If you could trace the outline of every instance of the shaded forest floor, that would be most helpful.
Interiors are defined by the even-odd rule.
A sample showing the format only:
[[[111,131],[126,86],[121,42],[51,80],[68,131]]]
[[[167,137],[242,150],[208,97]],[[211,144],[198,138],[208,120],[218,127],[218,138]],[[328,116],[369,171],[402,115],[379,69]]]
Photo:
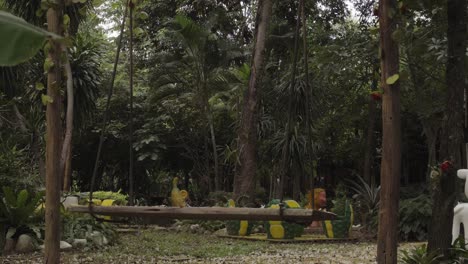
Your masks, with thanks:
[[[222,238],[209,234],[194,234],[153,228],[130,231],[119,236],[117,244],[99,249],[85,249],[62,252],[62,263],[276,263],[312,263],[316,264],[327,263],[375,263],[376,244],[371,242],[339,243],[282,244],[263,241],[250,241]],[[18,255],[12,255],[0,257],[0,263],[43,263],[43,255],[40,251],[32,254]],[[409,250],[421,243],[400,243],[399,250]]]

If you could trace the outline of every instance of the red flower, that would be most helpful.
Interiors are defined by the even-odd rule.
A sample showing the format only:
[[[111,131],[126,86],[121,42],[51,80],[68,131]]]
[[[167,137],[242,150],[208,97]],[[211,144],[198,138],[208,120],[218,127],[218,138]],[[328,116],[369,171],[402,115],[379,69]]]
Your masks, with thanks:
[[[440,170],[441,168],[442,172],[446,172],[452,167],[452,163],[449,161],[444,161],[440,166]]]
[[[380,101],[382,99],[382,95],[378,92],[373,92],[370,94],[372,99],[375,101]]]

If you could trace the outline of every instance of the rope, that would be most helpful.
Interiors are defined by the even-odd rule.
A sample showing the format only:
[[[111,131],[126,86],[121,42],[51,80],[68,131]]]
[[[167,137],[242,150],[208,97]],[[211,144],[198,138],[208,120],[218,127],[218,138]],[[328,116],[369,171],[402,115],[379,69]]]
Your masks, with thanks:
[[[104,140],[104,136],[108,122],[110,106],[110,101],[113,93],[115,77],[116,77],[117,67],[120,55],[121,48],[125,25],[125,21],[127,16],[130,0],[127,0],[127,2],[124,13],[120,30],[120,34],[116,54],[110,85],[108,91],[107,99],[106,104],[106,108],[104,113],[103,124],[102,124],[100,137],[97,154],[94,166],[89,195],[89,209],[90,213],[93,217],[99,221],[111,221],[109,220],[105,220],[100,217],[96,216],[93,212],[92,205],[93,193],[100,159]]]
[[[303,2],[301,11],[303,30],[303,43],[304,61],[305,79],[306,107],[305,112],[306,118],[307,134],[309,141],[307,145],[309,154],[309,160],[311,167],[310,185],[312,198],[312,209],[315,209],[315,205],[314,178],[313,158],[312,141],[312,134],[310,122],[310,113],[311,97],[312,93],[309,84],[309,77],[308,60],[307,37],[307,30],[305,10],[305,5]]]
[[[300,11],[303,4],[303,0],[299,0],[298,11],[294,39],[294,56],[292,69],[291,80],[291,84],[289,92],[288,109],[288,116],[285,134],[285,145],[283,149],[282,157],[281,170],[280,168],[281,175],[280,184],[281,182],[280,199],[280,203],[283,202],[285,186],[285,175],[287,171],[287,167],[289,163],[289,155],[288,155],[290,139],[291,130],[292,100],[292,96],[293,90],[295,86],[297,68],[297,64],[299,43],[298,38],[299,38],[300,18]]]
[[[130,74],[129,72],[130,78],[130,108],[129,117],[130,121],[129,128],[129,182],[129,205],[132,206],[134,205],[134,190],[133,159],[133,122],[134,124],[133,115],[133,10],[134,6],[132,2],[130,5]]]

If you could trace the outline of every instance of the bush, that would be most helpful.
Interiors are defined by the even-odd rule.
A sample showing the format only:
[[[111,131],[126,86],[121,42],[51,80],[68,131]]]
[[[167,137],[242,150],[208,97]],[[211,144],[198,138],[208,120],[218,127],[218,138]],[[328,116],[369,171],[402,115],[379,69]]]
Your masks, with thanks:
[[[62,210],[62,226],[63,224],[62,233],[62,239],[70,243],[72,243],[74,239],[86,239],[90,244],[89,248],[101,247],[106,244],[105,240],[110,244],[116,241],[117,234],[114,228],[111,224],[97,221],[96,219],[88,215],[84,215],[72,213]]]
[[[96,199],[103,200],[107,199],[111,199],[115,201],[115,204],[120,205],[126,205],[127,203],[128,195],[122,194],[119,189],[119,191],[118,192],[106,191],[99,191],[93,192],[93,200]],[[84,204],[85,202],[85,205],[89,198],[89,193],[82,193],[81,198],[85,199]]]
[[[400,261],[401,263],[406,264],[438,264],[442,258],[442,256],[439,252],[435,251],[428,255],[426,245],[421,245],[421,246],[413,249],[409,251],[403,251],[403,256]]]
[[[426,240],[431,218],[432,212],[432,201],[431,197],[427,194],[424,193],[414,198],[406,199],[400,201],[399,214],[399,223],[400,237],[405,240],[416,240],[421,241]]]

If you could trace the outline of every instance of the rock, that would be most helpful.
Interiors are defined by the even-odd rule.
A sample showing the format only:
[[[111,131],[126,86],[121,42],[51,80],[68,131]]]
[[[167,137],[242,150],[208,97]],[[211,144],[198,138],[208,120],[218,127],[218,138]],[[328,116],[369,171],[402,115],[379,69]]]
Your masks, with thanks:
[[[196,224],[194,224],[190,226],[190,231],[193,233],[195,233],[199,231],[200,227],[200,225]]]
[[[12,253],[10,252],[14,251],[15,247],[15,242],[14,240],[10,238],[6,238],[4,247],[3,251],[5,254]]]
[[[63,202],[64,203],[62,203],[65,209],[67,209],[72,206],[77,205],[78,205],[78,197],[76,196],[67,196]]]
[[[67,251],[65,250],[70,250],[72,247],[72,245],[71,245],[65,241],[60,241],[60,250]]]
[[[85,239],[74,239],[72,243],[72,246],[77,248],[81,248],[86,246],[87,242],[87,240]]]
[[[103,246],[104,244],[104,237],[102,233],[98,231],[94,231],[90,234],[88,234],[89,238],[95,245],[99,246]]]
[[[21,234],[23,235],[20,235],[16,243],[15,251],[21,253],[27,253],[31,252],[35,250],[34,241],[32,237],[26,234]]]
[[[104,245],[108,245],[109,243],[108,239],[104,236],[103,237],[103,243]]]
[[[216,235],[227,235],[227,229],[225,228],[221,229],[220,229],[214,232],[213,234]]]

